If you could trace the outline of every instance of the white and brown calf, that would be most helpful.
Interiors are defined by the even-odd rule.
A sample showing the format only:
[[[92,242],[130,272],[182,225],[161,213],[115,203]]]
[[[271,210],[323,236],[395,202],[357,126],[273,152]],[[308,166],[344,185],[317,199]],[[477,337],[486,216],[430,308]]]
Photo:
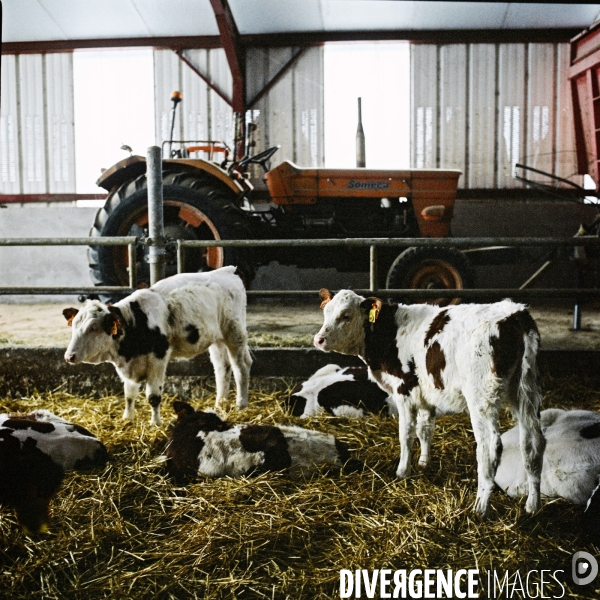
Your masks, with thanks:
[[[436,416],[468,410],[477,444],[478,490],[475,511],[486,514],[502,449],[497,422],[501,405],[508,404],[520,425],[520,446],[528,479],[527,511],[533,513],[540,508],[540,479],[545,441],[541,429],[539,415],[541,400],[536,361],[540,333],[525,306],[507,300],[487,305],[467,304],[444,308],[426,304],[406,305],[389,305],[376,298],[364,298],[349,290],[342,290],[333,297],[328,290],[321,290],[324,323],[314,340],[315,346],[323,350],[359,356],[367,364],[371,378],[395,399],[399,415],[400,461],[396,475],[402,479],[410,474],[412,446],[416,434],[421,444],[420,465],[427,465]]]
[[[197,411],[185,402],[175,401],[172,405],[179,418],[169,438],[166,452],[168,473],[180,483],[184,483],[199,475],[214,477],[236,477],[273,471],[278,471],[291,467],[310,470],[323,465],[331,465],[340,468],[345,466],[349,470],[360,470],[361,466],[356,460],[350,459],[347,447],[331,435],[294,426],[279,426],[248,424],[232,424],[223,420],[216,413]]]
[[[151,424],[161,425],[160,406],[168,361],[175,357],[193,357],[208,350],[215,371],[217,398],[217,405],[228,396],[232,370],[236,384],[238,409],[247,406],[250,367],[252,362],[247,342],[246,323],[246,294],[242,281],[235,273],[235,267],[226,267],[207,273],[179,274],[160,281],[148,289],[139,290],[113,305],[107,305],[97,301],[87,301],[82,309],[68,308],[62,312],[73,329],[71,341],[65,353],[65,360],[70,363],[112,363],[124,384],[126,404],[123,418],[133,420],[135,403],[141,382],[146,380],[146,395],[152,409]]]
[[[16,509],[18,520],[27,534],[36,534],[47,531],[49,501],[59,489],[65,470],[78,470],[103,466],[107,459],[107,451],[103,444],[86,429],[62,419],[47,410],[38,410],[26,415],[16,414],[0,414],[0,504]]]
[[[287,402],[291,414],[304,418],[322,413],[327,413],[342,417],[362,417],[367,413],[393,415],[397,414],[395,403],[391,395],[385,392],[375,383],[368,378],[367,367],[348,367],[344,368],[334,364],[330,364],[316,371],[298,390],[291,394]]]

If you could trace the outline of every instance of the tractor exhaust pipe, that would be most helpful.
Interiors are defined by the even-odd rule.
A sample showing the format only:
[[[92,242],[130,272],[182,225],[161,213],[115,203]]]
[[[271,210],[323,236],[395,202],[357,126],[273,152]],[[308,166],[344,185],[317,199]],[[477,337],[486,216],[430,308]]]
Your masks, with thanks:
[[[176,109],[178,104],[182,99],[182,94],[178,91],[174,91],[171,96],[171,101],[173,102],[173,106],[171,112],[171,124],[169,140],[169,158],[173,158],[173,149],[172,151],[173,141],[174,127],[176,115]]]
[[[358,124],[356,136],[356,167],[361,168],[367,167],[366,166],[365,139],[362,122],[361,99],[359,96],[358,101]]]

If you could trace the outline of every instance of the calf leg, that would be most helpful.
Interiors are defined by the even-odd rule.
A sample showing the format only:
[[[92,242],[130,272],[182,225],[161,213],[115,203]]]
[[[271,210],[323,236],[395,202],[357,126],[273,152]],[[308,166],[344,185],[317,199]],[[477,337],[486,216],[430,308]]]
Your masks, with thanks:
[[[125,407],[123,415],[123,420],[128,420],[133,421],[135,416],[134,414],[135,408],[135,403],[139,390],[140,384],[130,380],[124,380]]]
[[[220,407],[223,401],[228,400],[230,386],[231,374],[231,367],[228,350],[224,343],[220,342],[216,342],[209,347],[209,356],[215,372],[216,388],[216,408]]]
[[[166,359],[154,362],[149,366],[147,374],[146,391],[146,396],[151,408],[151,415],[150,424],[160,426],[162,423],[160,412],[160,406],[164,384],[166,376],[166,370],[168,362],[168,355]]]
[[[502,451],[502,443],[497,424],[498,414],[498,407],[491,402],[480,403],[476,406],[469,406],[472,425],[477,445],[478,489],[474,510],[483,516],[486,514],[491,494],[495,487],[494,477],[499,463]]]
[[[424,409],[420,409],[417,416],[417,424],[416,431],[421,447],[421,452],[419,460],[419,466],[426,466],[429,461],[431,442],[435,428],[435,410]]]
[[[407,399],[402,396],[395,397],[398,410],[399,430],[400,452],[400,461],[396,472],[396,476],[401,479],[408,477],[411,472],[411,465],[412,449],[415,437],[415,414]]]
[[[252,359],[246,342],[232,347],[227,348],[236,385],[236,405],[239,410],[248,406],[248,396],[250,369],[252,363]]]

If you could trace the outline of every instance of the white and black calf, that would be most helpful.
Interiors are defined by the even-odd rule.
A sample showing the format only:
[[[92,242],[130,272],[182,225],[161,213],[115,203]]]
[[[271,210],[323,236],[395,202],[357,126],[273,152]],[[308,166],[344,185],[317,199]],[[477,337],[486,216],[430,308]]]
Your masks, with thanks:
[[[536,360],[539,344],[539,334],[534,321],[524,306],[507,300],[487,305],[467,304],[443,308],[427,304],[407,305],[387,305],[377,298],[365,298],[345,289],[334,296],[324,288],[321,292],[324,323],[314,340],[315,346],[323,350],[359,356],[367,364],[371,378],[395,399],[399,415],[400,461],[396,475],[402,479],[410,474],[412,446],[416,435],[421,443],[420,465],[427,465],[436,416],[468,410],[477,444],[478,490],[475,511],[486,514],[502,447],[497,422],[501,405],[508,404],[521,427],[520,446],[528,479],[527,511],[533,513],[540,508],[540,481],[544,443],[539,416],[541,400]]]
[[[148,289],[139,290],[113,305],[107,305],[97,301],[87,301],[82,309],[68,308],[62,312],[73,329],[71,341],[65,353],[65,359],[70,363],[113,363],[124,385],[126,404],[123,418],[133,420],[135,403],[141,382],[146,380],[146,394],[152,410],[151,424],[161,424],[160,405],[169,359],[176,357],[193,357],[208,350],[215,371],[217,398],[217,405],[228,396],[232,370],[236,384],[238,409],[247,406],[250,367],[252,362],[247,342],[246,323],[246,294],[242,281],[235,273],[235,267],[226,267],[207,273],[179,274],[160,281]]]
[[[551,498],[561,497],[573,503],[582,505],[587,503],[598,484],[600,476],[600,413],[583,410],[574,410],[548,409],[541,412],[541,423],[546,442],[541,479],[541,495]],[[527,474],[524,468],[519,446],[520,431],[518,425],[502,434],[502,455],[495,478],[497,485],[512,497],[521,496],[527,492]]]
[[[369,380],[367,367],[348,367],[344,368],[334,364],[330,364],[318,370],[289,397],[287,402],[290,414],[303,418],[325,412],[336,416],[347,417],[361,417],[368,413],[391,415],[397,415],[395,403],[391,395],[384,391],[375,383]]]
[[[38,410],[26,415],[0,414],[0,504],[16,509],[18,520],[27,533],[38,534],[47,530],[49,501],[59,489],[65,470],[77,470],[103,466],[107,459],[107,451],[103,444],[86,429],[62,419],[47,410]]]
[[[199,475],[214,477],[236,477],[272,471],[278,471],[291,467],[309,469],[324,465],[331,465],[340,468],[345,466],[349,470],[361,470],[358,461],[350,459],[347,447],[332,435],[293,426],[278,426],[247,424],[232,424],[221,419],[216,413],[197,411],[188,403],[176,401],[172,405],[179,418],[169,438],[166,451],[168,472],[178,483],[184,483]]]

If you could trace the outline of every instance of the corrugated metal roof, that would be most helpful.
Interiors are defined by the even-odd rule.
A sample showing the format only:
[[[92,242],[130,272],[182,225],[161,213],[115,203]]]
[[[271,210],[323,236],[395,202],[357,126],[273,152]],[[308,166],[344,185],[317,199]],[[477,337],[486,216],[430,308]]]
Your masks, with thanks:
[[[241,35],[302,32],[420,30],[586,28],[600,16],[600,4],[559,4],[483,2],[455,2],[392,0],[228,0]],[[92,2],[77,0],[3,0],[3,42],[33,42],[37,41],[192,36],[208,36],[219,35],[210,0],[96,0]]]

